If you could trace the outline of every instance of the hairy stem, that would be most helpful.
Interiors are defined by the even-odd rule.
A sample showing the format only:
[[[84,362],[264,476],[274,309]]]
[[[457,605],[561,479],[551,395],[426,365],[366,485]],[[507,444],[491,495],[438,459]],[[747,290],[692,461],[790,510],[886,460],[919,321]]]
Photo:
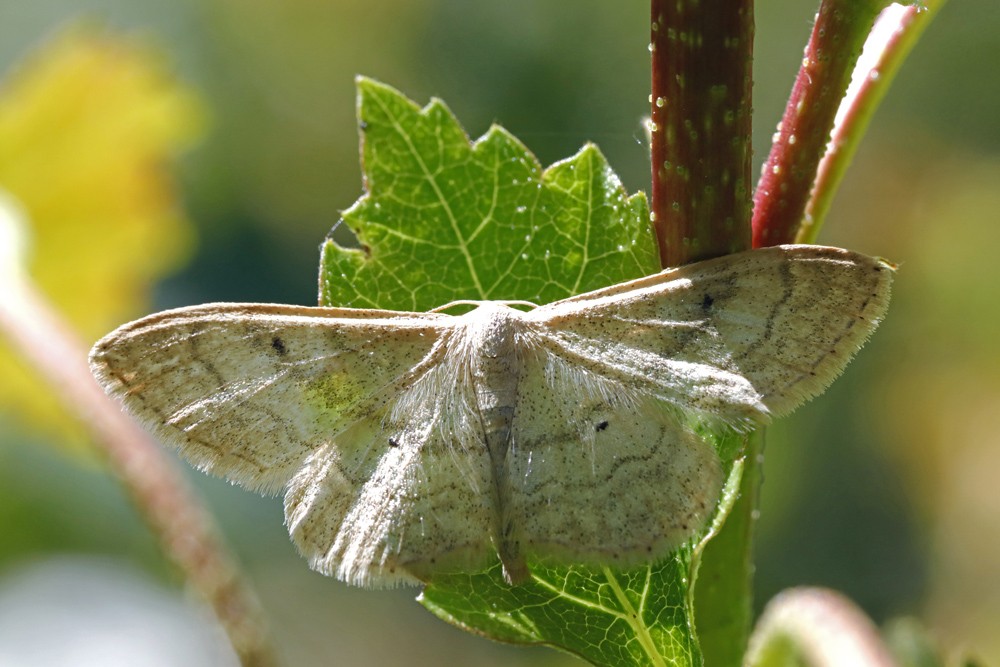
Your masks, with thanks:
[[[705,258],[747,250],[750,246],[750,224],[752,46],[754,29],[753,0],[651,0],[651,215],[663,266],[675,266]],[[726,667],[740,666],[751,621],[752,526],[756,514],[759,479],[759,436],[753,435],[744,458],[740,494],[719,533],[706,545],[698,570],[694,609],[705,664]]]
[[[748,249],[750,241],[748,222],[751,210],[749,191],[751,160],[751,106],[753,18],[753,0],[651,0],[651,214],[663,266],[673,266]]]

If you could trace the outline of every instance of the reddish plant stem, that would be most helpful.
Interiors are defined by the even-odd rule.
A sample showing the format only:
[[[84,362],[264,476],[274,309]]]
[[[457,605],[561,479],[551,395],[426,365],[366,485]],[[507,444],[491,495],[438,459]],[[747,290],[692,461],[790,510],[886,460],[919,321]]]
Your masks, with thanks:
[[[751,115],[753,0],[651,0],[651,158],[652,164],[651,215],[663,266],[671,266],[748,249],[750,241]]]
[[[225,549],[210,517],[195,499],[179,473],[156,442],[122,411],[120,404],[108,398],[93,379],[86,362],[86,349],[26,277],[10,271],[0,276],[0,331],[61,397],[65,405],[82,419],[109,465],[160,542],[162,550],[183,572],[187,581],[211,606],[244,667],[268,667],[276,663],[259,603],[239,575],[239,571]]]
[[[822,0],[797,78],[754,195],[753,224],[753,248],[793,242],[801,224],[820,160],[825,152],[839,104],[849,84],[852,71],[876,16],[887,2],[883,0]]]
[[[751,175],[752,50],[754,26],[752,0],[651,0],[651,214],[662,265],[667,267],[749,249],[751,205],[749,190]],[[759,471],[758,438],[750,437],[744,457],[742,492],[721,530],[704,548],[693,598],[698,636],[706,639],[701,645],[705,664],[739,667],[746,642],[751,618],[752,533]]]
[[[838,109],[827,148],[819,164],[809,200],[806,204],[800,228],[795,239],[795,243],[814,243],[842,178],[876,109],[899,68],[923,31],[944,0],[925,1],[925,7],[894,5],[882,11],[865,43],[863,52],[854,69],[851,83]]]

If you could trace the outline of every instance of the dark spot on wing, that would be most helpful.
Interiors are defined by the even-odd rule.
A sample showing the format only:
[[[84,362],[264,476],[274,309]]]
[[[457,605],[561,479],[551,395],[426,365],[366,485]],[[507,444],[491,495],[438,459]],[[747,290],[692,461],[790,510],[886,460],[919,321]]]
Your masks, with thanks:
[[[271,341],[271,346],[277,353],[280,356],[287,354],[287,349],[282,339],[278,336],[274,336]]]
[[[712,306],[714,302],[714,298],[709,294],[705,294],[702,301],[701,306],[703,310],[708,310]]]
[[[595,425],[595,429],[598,433],[607,429],[609,425],[608,421],[605,420],[600,422]]]
[[[400,442],[393,437],[389,437],[388,442],[389,446],[395,448],[400,446]]]

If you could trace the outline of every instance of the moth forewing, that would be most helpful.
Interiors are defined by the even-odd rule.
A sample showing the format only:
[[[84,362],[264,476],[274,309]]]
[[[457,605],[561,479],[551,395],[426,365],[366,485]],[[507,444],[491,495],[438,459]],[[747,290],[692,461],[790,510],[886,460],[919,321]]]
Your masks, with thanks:
[[[738,426],[767,421],[769,413],[784,414],[821,392],[841,371],[878,324],[888,305],[892,268],[887,262],[842,249],[818,246],[796,245],[761,249],[700,262],[550,304],[529,313],[569,349],[590,350],[594,365],[657,387],[660,397],[681,409]]]
[[[382,401],[384,392],[423,360],[451,319],[442,315],[363,310],[310,308],[272,304],[210,304],[161,312],[122,326],[95,344],[90,357],[93,373],[110,394],[120,397],[127,410],[199,468],[255,489],[273,491],[285,486],[313,450]],[[387,337],[395,344],[384,345]]]

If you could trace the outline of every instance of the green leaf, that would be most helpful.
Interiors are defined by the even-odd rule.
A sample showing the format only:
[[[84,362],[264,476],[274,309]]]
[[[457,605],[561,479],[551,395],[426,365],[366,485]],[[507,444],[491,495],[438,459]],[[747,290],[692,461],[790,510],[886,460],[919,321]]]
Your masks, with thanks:
[[[455,300],[527,300],[540,304],[659,271],[644,194],[628,196],[596,145],[587,145],[576,155],[543,170],[534,155],[504,129],[496,125],[473,144],[443,102],[435,100],[422,109],[391,88],[366,78],[358,81],[364,179],[367,193],[342,215],[363,249],[347,249],[330,240],[324,244],[321,265],[320,304],[424,311]]]
[[[498,640],[516,643],[553,645],[581,656],[596,664],[613,665],[701,665],[686,594],[692,555],[689,546],[653,565],[624,571],[593,567],[549,568],[534,564],[532,582],[515,588],[503,582],[498,564],[488,572],[474,575],[455,575],[437,580],[421,594],[420,603],[444,620]]]
[[[588,144],[576,155],[543,170],[535,157],[509,133],[496,126],[472,143],[446,106],[436,99],[422,109],[391,88],[367,79],[358,80],[365,194],[342,216],[362,248],[347,248],[329,239],[322,248],[320,304],[423,311],[457,300],[526,300],[540,304],[659,271],[644,194],[628,196],[597,147]],[[740,468],[732,462],[743,446],[741,437],[714,440],[725,465],[733,471],[716,522],[674,553],[651,565],[624,570],[607,567],[551,567],[529,560],[533,576],[529,584],[513,587],[504,582],[498,560],[483,572],[436,576],[419,597],[422,604],[445,621],[501,641],[553,645],[602,665],[702,665],[694,625],[692,583],[705,538],[717,531],[736,494]]]

